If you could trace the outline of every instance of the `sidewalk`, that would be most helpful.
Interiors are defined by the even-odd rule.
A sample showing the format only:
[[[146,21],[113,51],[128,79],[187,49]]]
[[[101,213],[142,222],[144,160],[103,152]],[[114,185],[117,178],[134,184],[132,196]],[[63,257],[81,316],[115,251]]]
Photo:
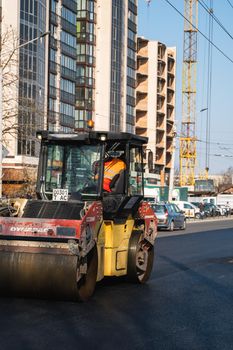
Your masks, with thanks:
[[[202,219],[191,218],[187,218],[186,222],[188,223],[186,224],[191,223],[201,223],[210,221],[212,222],[216,221],[233,220],[233,215],[228,215],[230,216],[223,216],[209,217]]]

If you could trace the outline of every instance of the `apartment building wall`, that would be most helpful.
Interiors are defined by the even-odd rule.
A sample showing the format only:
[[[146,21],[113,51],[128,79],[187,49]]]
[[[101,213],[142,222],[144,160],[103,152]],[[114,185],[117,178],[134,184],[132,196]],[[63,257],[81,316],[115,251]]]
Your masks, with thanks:
[[[138,38],[137,63],[137,93],[136,116],[136,134],[146,136],[149,138],[147,149],[153,152],[153,160],[154,164],[153,169],[146,169],[146,171],[159,175],[161,185],[169,185],[171,170],[173,166],[174,154],[174,129],[175,107],[175,65],[176,53],[175,48],[168,48],[162,43],[155,41],[150,41],[144,38]]]

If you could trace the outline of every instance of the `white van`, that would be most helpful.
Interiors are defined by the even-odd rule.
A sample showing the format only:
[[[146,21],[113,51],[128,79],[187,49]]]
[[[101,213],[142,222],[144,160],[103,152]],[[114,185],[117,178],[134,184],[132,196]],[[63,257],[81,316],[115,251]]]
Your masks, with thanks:
[[[180,210],[184,211],[184,213],[187,218],[201,218],[202,216],[200,209],[191,203],[184,201],[174,201],[174,203],[178,206]]]

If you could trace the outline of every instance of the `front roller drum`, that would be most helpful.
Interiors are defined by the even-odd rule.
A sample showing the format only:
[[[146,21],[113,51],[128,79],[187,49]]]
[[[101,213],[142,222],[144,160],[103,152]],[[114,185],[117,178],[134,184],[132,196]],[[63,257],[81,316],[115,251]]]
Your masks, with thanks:
[[[151,245],[143,240],[143,232],[139,230],[133,230],[129,242],[128,259],[127,274],[128,280],[135,283],[145,283],[149,278],[153,267],[154,253],[154,246]]]
[[[97,275],[97,268],[98,262],[96,245],[89,253],[87,257],[87,273],[82,276],[77,284],[77,278],[79,265],[77,256],[66,253],[59,252],[59,249],[48,249],[37,252],[16,250],[8,249],[0,250],[0,294],[7,296],[14,296],[40,298],[58,299],[67,300],[87,300],[93,294],[95,287]]]

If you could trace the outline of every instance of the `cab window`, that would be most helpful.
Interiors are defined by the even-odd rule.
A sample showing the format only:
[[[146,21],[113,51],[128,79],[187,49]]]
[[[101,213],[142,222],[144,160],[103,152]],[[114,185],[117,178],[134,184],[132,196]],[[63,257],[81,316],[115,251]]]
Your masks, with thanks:
[[[132,147],[130,150],[130,158],[129,179],[129,194],[132,195],[143,195],[143,174],[142,157],[142,153],[140,148],[138,147]]]

